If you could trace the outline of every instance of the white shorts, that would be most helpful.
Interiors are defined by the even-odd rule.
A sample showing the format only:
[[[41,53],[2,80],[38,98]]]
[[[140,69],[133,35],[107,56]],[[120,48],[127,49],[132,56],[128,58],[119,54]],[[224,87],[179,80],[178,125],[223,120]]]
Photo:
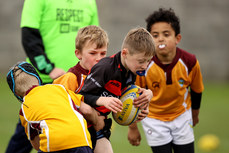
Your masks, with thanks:
[[[172,141],[175,144],[179,145],[188,144],[192,142],[194,142],[194,137],[192,119],[191,109],[189,109],[178,117],[172,121],[162,121],[155,119],[147,117],[142,120],[143,131],[144,130],[149,147],[150,146],[159,146],[167,144]]]

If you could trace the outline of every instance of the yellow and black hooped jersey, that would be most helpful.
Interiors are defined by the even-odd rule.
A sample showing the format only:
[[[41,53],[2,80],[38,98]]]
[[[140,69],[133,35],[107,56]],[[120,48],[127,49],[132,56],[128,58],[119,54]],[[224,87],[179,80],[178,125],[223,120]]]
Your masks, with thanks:
[[[183,113],[191,107],[191,100],[190,96],[189,87],[196,93],[202,93],[204,88],[202,80],[202,76],[199,63],[195,56],[181,49],[177,48],[176,56],[171,64],[167,65],[163,65],[155,55],[147,68],[145,76],[141,77],[137,76],[136,84],[144,88],[151,89],[153,93],[153,97],[149,105],[149,112],[148,117],[158,119],[164,121],[171,121]]]
[[[62,85],[58,85],[48,84],[50,85],[39,86],[32,88],[24,98],[24,101],[21,107],[20,119],[22,124],[25,128],[25,131],[29,139],[31,139],[31,127],[36,129],[40,132],[39,136],[40,140],[40,150],[44,152],[48,152],[55,151],[84,146],[91,146],[91,142],[90,135],[87,129],[87,125],[86,121],[80,113],[76,110],[80,105],[81,101],[83,97],[79,94],[75,94],[74,92],[64,88]]]

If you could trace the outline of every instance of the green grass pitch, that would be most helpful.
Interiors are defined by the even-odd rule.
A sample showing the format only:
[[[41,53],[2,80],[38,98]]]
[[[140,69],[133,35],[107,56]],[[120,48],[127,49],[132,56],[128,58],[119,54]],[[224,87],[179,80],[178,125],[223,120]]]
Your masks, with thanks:
[[[229,90],[229,83],[205,83],[205,92],[204,90],[203,95],[200,113],[200,121],[198,125],[194,129],[196,139],[195,144],[195,149],[196,153],[203,153],[197,146],[198,139],[205,134],[214,134],[218,136],[220,140],[220,144],[219,148],[211,153],[225,153],[229,152]],[[0,152],[3,153],[5,150],[9,140],[15,129],[16,124],[18,120],[18,116],[20,104],[14,97],[5,81],[5,74],[0,76],[0,92],[1,96],[0,109],[1,107],[0,116],[0,124],[1,122],[0,130],[1,134],[0,139]],[[141,131],[142,137],[141,145],[137,147],[130,145],[127,139],[127,133],[128,127],[118,125],[113,122],[114,124],[112,128],[111,142],[113,147],[114,153],[151,153],[151,150],[148,146],[144,134],[142,130],[141,124],[137,124]],[[33,153],[37,152],[34,149],[32,152]]]

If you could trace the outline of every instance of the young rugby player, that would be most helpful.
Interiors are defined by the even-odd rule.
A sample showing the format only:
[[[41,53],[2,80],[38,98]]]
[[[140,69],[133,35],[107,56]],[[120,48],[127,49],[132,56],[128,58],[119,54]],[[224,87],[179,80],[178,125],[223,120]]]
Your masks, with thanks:
[[[83,117],[78,111],[78,109],[83,112],[82,110],[84,106],[82,101],[83,99],[82,95],[76,94],[72,91],[65,88],[61,85],[48,84],[42,86],[40,78],[36,71],[32,65],[26,62],[21,62],[15,66],[11,69],[7,75],[7,81],[11,90],[14,94],[22,103],[20,113],[20,118],[21,122],[30,141],[32,145],[39,153],[46,152],[71,153],[92,153],[92,148],[90,136],[89,132],[88,132],[86,120]],[[104,118],[98,116],[94,109],[90,109],[86,108],[88,111],[87,115],[90,116],[94,125],[97,124],[97,130],[101,130],[104,126],[103,122]]]
[[[123,41],[122,50],[116,54],[110,57],[106,57],[102,59],[96,64],[92,68],[89,74],[85,80],[84,84],[79,94],[83,94],[85,98],[85,102],[99,111],[101,115],[107,116],[112,110],[115,113],[122,110],[122,103],[119,99],[123,90],[129,85],[135,83],[136,75],[139,74],[143,74],[154,53],[155,49],[153,39],[149,32],[143,28],[140,27],[130,30]],[[152,91],[141,88],[138,92],[142,94],[137,98],[135,99],[134,104],[137,107],[141,107],[141,108],[145,114],[148,114],[147,107],[148,109],[148,104],[152,97]],[[109,141],[110,133],[110,129],[106,129],[106,131],[101,131],[100,137],[102,138],[105,137],[104,141]],[[101,146],[99,152],[104,152],[107,146]],[[144,119],[145,115],[142,114]]]
[[[81,60],[75,65],[75,66],[69,69],[67,73],[58,78],[54,80],[53,84],[60,84],[64,85],[67,89],[71,90],[77,93],[79,92],[83,85],[84,80],[88,74],[90,69],[101,59],[106,56],[107,52],[108,42],[109,42],[107,33],[101,28],[97,26],[93,26],[91,25],[80,29],[79,30],[76,37],[75,42],[76,50],[75,48],[75,53],[76,57]],[[99,153],[98,151],[101,145],[102,146],[107,146],[106,151],[108,153],[113,149],[111,149],[111,145],[109,141],[103,141],[105,138],[98,139],[97,143],[96,144],[97,137],[99,138],[99,132],[98,130],[96,135],[96,131],[90,122],[88,122],[88,129],[91,135],[92,142],[93,148],[95,153]],[[106,125],[104,130],[103,131],[111,127],[110,120],[105,120]],[[83,115],[87,119],[88,115]],[[84,112],[84,114],[88,113]],[[88,107],[90,107],[89,104]]]
[[[136,85],[152,90],[154,96],[153,97],[149,105],[149,114],[142,122],[143,127],[149,146],[151,146],[153,153],[172,153],[174,149],[174,153],[194,153],[194,137],[193,128],[199,121],[198,117],[202,93],[204,88],[199,63],[194,54],[189,53],[184,50],[177,47],[177,45],[181,39],[179,18],[177,17],[172,9],[165,9],[161,8],[152,14],[146,19],[147,25],[147,29],[153,37],[156,47],[156,54],[153,58],[147,69],[145,76],[137,77]],[[140,145],[136,142],[136,138],[140,138],[140,134],[136,126],[130,128],[128,137],[131,144],[136,145]]]

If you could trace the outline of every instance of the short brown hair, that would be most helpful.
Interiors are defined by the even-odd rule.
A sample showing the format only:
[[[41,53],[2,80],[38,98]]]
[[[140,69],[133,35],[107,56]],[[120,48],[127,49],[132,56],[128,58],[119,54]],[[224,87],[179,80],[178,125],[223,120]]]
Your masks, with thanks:
[[[107,45],[109,41],[107,33],[101,28],[97,26],[91,25],[90,25],[80,29],[79,30],[76,37],[75,42],[76,49],[82,51],[83,48],[86,42],[89,40],[90,43],[94,43],[98,46],[95,48],[101,48]]]
[[[133,29],[132,29],[129,31],[124,39],[122,46],[122,49],[127,48],[129,50],[130,54],[146,52],[145,53],[146,56],[151,56],[155,54],[155,47],[154,43],[153,38],[149,32],[144,28],[140,27],[138,27]]]

